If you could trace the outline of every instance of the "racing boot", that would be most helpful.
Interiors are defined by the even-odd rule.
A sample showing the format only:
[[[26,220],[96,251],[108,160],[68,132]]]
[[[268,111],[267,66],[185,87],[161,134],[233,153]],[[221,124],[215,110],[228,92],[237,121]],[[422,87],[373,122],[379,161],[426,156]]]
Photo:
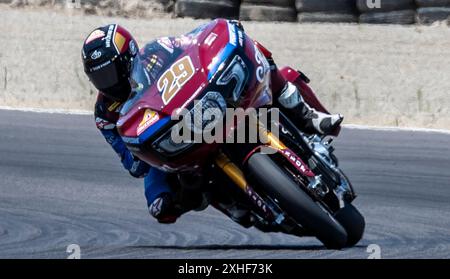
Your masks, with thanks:
[[[329,114],[318,111],[308,105],[304,100],[296,86],[288,81],[282,90],[278,100],[280,110],[288,115],[295,124],[298,124],[301,130],[307,133],[313,134],[328,135],[342,123],[344,117],[340,114]]]
[[[177,219],[181,216],[183,212],[175,206],[175,202],[174,202],[171,194],[167,193],[163,193],[151,203],[148,209],[151,216],[153,216],[159,223],[168,224],[175,223]]]

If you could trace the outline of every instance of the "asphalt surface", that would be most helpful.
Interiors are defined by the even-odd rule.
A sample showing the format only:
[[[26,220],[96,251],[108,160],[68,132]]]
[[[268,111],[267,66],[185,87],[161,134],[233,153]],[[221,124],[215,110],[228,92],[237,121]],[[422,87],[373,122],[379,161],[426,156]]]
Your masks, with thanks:
[[[51,114],[0,110],[0,258],[65,258],[70,255],[66,251],[68,244],[79,244],[82,258],[369,258],[367,247],[372,244],[379,245],[382,258],[450,258],[450,134],[402,131],[381,131],[345,129],[335,143],[341,166],[351,179],[359,195],[355,204],[366,217],[367,227],[363,240],[356,247],[339,251],[327,251],[315,238],[299,238],[278,234],[264,234],[252,229],[241,228],[213,209],[186,214],[175,225],[161,225],[150,218],[147,212],[143,190],[143,181],[132,178],[123,170],[117,157],[96,130],[92,116]]]

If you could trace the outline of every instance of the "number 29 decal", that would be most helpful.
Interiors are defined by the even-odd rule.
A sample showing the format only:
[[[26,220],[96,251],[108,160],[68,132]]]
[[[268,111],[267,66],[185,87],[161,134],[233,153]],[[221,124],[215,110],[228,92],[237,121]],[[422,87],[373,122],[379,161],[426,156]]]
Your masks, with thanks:
[[[189,56],[185,56],[176,62],[166,71],[162,75],[159,79],[157,85],[159,91],[163,93],[161,94],[164,105],[168,104],[173,97],[181,90],[182,86],[186,84],[193,76],[195,72],[193,64]]]

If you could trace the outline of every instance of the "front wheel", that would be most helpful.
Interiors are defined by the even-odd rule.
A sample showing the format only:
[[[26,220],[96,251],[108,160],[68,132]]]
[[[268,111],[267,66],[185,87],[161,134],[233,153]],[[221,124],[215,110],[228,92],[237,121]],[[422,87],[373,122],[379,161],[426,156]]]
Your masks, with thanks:
[[[258,153],[251,156],[248,162],[248,175],[250,180],[257,183],[257,188],[261,189],[272,198],[276,200],[281,209],[309,232],[316,236],[328,249],[341,249],[347,246],[347,233],[344,227],[316,203],[293,181],[291,177],[284,172],[268,155]]]

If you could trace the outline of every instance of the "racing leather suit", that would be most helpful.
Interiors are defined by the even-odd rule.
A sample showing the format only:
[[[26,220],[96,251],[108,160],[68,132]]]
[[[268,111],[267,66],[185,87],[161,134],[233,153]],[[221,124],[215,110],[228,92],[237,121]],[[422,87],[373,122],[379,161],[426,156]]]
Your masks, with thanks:
[[[133,155],[127,148],[118,132],[116,125],[118,120],[123,103],[110,99],[99,92],[95,106],[95,121],[97,127],[105,139],[111,146],[118,155],[124,168],[129,171],[130,175],[137,178],[144,178],[145,196],[149,207],[156,199],[164,193],[172,193],[167,180],[167,174],[159,169],[150,167],[149,165]],[[140,51],[144,56],[149,58],[147,66],[152,80],[156,79],[165,65],[169,64],[172,61],[169,61],[173,54],[160,43],[161,39],[148,44]],[[170,218],[170,216],[159,215],[160,212],[151,212],[154,217],[158,216],[159,219]],[[170,40],[168,37],[163,40]]]

